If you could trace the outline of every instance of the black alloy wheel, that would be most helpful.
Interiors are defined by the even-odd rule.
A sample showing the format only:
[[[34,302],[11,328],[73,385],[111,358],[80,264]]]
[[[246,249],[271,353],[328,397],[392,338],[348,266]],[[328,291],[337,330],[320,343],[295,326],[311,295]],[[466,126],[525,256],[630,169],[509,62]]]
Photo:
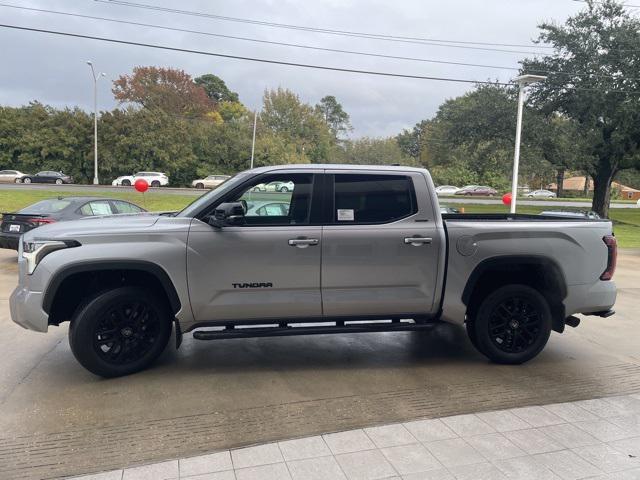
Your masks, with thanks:
[[[152,364],[162,352],[168,343],[172,327],[172,317],[170,308],[165,299],[141,287],[123,286],[96,294],[78,307],[69,330],[69,340],[72,352],[78,361],[87,369],[93,373],[104,377],[113,377],[125,375],[142,370]]]
[[[551,310],[545,297],[535,289],[526,285],[513,284],[501,287],[492,292],[481,302],[477,311],[468,327],[470,338],[479,351],[495,362],[507,364],[518,364],[523,363],[533,358],[540,353],[548,341],[552,327],[552,319]]]

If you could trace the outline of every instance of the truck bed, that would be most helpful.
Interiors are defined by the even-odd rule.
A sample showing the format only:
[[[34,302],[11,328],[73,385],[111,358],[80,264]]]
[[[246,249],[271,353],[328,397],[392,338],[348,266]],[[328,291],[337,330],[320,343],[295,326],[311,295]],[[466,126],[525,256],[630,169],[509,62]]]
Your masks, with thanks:
[[[611,222],[607,219],[591,219],[587,218],[551,216],[534,214],[487,213],[458,213],[456,214],[442,214],[443,220],[462,221],[529,221],[570,222]]]

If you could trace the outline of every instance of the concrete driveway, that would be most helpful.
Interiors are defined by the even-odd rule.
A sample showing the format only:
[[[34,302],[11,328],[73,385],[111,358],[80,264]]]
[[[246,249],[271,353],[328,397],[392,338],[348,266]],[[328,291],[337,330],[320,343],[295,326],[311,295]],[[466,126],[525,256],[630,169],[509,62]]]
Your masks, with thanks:
[[[581,326],[562,335],[553,334],[548,347],[537,359],[523,366],[494,366],[472,349],[462,328],[441,325],[429,332],[377,333],[199,342],[187,335],[179,352],[169,347],[155,368],[126,378],[106,380],[94,376],[77,364],[69,350],[66,326],[51,328],[49,334],[30,333],[9,321],[8,297],[16,282],[15,252],[0,250],[0,351],[3,357],[0,372],[0,478],[52,478],[188,456],[218,449],[415,419],[640,392],[640,325],[636,318],[640,299],[640,252],[621,252],[616,280],[620,289],[616,315],[608,319],[585,317]]]

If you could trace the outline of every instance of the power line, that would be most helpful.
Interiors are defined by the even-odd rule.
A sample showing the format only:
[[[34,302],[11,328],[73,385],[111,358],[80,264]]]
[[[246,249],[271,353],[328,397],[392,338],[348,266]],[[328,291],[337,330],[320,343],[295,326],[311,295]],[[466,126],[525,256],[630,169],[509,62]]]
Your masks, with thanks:
[[[640,5],[637,5],[625,4],[620,4],[624,7],[635,8],[640,8]],[[583,3],[589,3],[585,0],[573,0],[574,2]],[[600,4],[604,4],[604,2],[600,1],[595,1],[594,3]]]
[[[514,86],[514,82],[500,82],[496,81],[465,79],[407,74],[346,68],[266,59],[211,52],[154,44],[80,34],[6,24],[0,24],[0,28],[3,28],[49,34],[68,37],[94,40],[117,44],[138,46],[157,49],[239,60],[321,70],[389,77],[472,84],[478,84],[504,86]],[[567,87],[575,91],[596,91],[604,93],[626,93],[640,94],[640,91],[633,91],[610,89],[605,90],[593,88],[573,87]]]
[[[535,55],[542,54],[539,52],[514,50],[510,49],[491,48],[487,46],[532,47],[532,45],[516,44],[505,44],[485,42],[477,42],[433,39],[416,37],[408,37],[360,32],[311,27],[234,17],[225,16],[195,11],[177,9],[121,0],[93,0],[99,3],[144,9],[182,15],[193,16],[231,22],[242,23],[286,29],[335,35],[388,41],[404,43],[476,50]],[[541,48],[554,48],[550,46],[537,46]],[[486,45],[481,47],[472,45]]]
[[[507,86],[514,84],[502,82],[483,81],[468,79],[461,79],[445,77],[426,76],[388,72],[374,71],[345,68],[274,60],[226,54],[152,44],[109,38],[43,29],[5,24],[0,24],[0,28],[4,28],[50,34],[62,36],[87,39],[119,44],[139,46],[185,53],[190,53],[232,59],[280,65],[314,69],[333,71],[391,77],[426,80],[476,84],[486,84]]]
[[[400,56],[331,48],[300,44],[273,41],[208,32],[204,31],[180,28],[118,19],[65,12],[0,3],[0,7],[4,7],[22,10],[53,14],[78,18],[88,19],[137,26],[201,35],[265,44],[282,46],[328,52],[398,60],[459,66],[519,71],[518,67],[503,66],[480,64],[443,60],[438,60],[415,57]],[[603,78],[615,78],[610,75],[605,75],[547,70],[536,70],[537,73],[546,74],[553,74],[582,77]]]

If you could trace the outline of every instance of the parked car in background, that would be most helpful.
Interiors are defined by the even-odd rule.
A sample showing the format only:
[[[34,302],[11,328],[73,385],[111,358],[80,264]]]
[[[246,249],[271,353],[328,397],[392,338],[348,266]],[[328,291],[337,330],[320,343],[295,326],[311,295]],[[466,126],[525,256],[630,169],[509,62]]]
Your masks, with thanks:
[[[526,193],[524,196],[528,198],[556,198],[557,194],[549,190],[541,189],[542,190],[537,190]]]
[[[21,183],[23,177],[28,176],[20,171],[14,170],[0,170],[0,183]]]
[[[486,186],[467,186],[457,191],[454,195],[475,196],[495,196],[498,192],[494,189],[490,187]]]
[[[435,188],[436,193],[438,196],[445,195],[452,195],[456,194],[456,192],[460,190],[460,188],[455,186],[448,185],[444,185]]]
[[[558,217],[574,218],[597,219],[601,218],[599,214],[593,211],[581,210],[572,211],[568,210],[551,210],[541,212],[540,215]]]
[[[285,193],[293,191],[294,185],[292,182],[268,182],[270,183],[259,184],[254,187],[252,191],[257,192],[268,192],[266,191]]]
[[[440,213],[443,214],[453,214],[464,213],[460,211],[460,209],[448,206],[442,205],[440,205]]]
[[[212,189],[215,188],[231,177],[228,175],[210,175],[202,179],[197,179],[192,182],[192,187],[200,189],[208,188]]]
[[[259,201],[257,202],[247,202],[247,209],[245,215],[246,217],[259,216],[287,216],[289,213],[290,202],[286,202],[280,201],[276,202],[264,201]]]
[[[65,184],[69,184],[73,183],[73,179],[71,176],[67,175],[62,172],[50,171],[41,171],[34,175],[26,175],[22,177],[22,183],[29,184],[34,183],[38,183]]]
[[[142,172],[138,172],[130,176],[121,176],[116,178],[112,183],[113,186],[132,186],[137,180],[142,179],[146,181],[151,187],[159,187],[168,185],[169,179],[165,173],[159,172],[151,172],[146,171]]]
[[[133,214],[145,212],[146,210],[133,203],[122,200],[94,197],[65,197],[43,200],[22,209],[15,213],[3,213],[0,225],[0,248],[5,248],[17,250],[20,236],[26,232],[38,227],[56,222],[79,219],[84,217],[120,214]]]

